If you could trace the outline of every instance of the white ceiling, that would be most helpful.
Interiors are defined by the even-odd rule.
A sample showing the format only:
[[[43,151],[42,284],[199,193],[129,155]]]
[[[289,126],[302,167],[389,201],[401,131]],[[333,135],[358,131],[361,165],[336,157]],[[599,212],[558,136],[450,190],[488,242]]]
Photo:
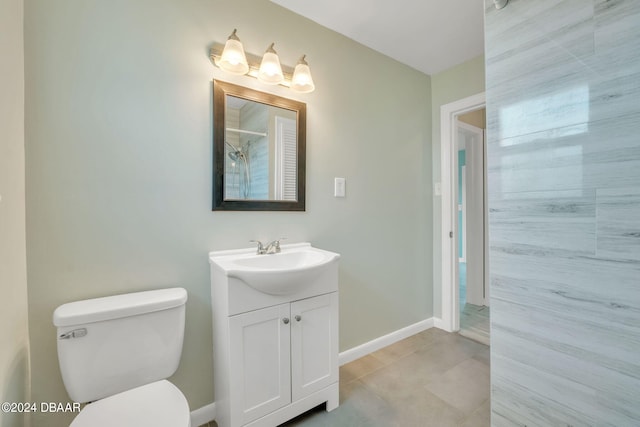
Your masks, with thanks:
[[[321,0],[317,1],[287,0],[271,0],[271,1],[388,56],[427,74],[434,74],[471,59],[483,53],[484,48],[483,26],[484,0]]]

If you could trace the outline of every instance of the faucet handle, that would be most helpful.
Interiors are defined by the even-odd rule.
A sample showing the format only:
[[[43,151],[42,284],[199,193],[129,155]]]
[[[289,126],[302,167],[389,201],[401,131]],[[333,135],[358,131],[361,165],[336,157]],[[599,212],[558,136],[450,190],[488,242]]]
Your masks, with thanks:
[[[264,254],[266,251],[261,241],[257,240],[250,240],[250,242],[257,243],[257,252],[255,252],[259,255]]]
[[[264,253],[271,254],[280,253],[281,251],[280,244],[280,240],[284,240],[285,238],[283,237],[278,239],[274,240],[267,244],[264,248]]]
[[[280,237],[279,239],[275,240],[274,240],[273,244],[278,252],[280,252],[280,241],[288,239],[285,237]]]

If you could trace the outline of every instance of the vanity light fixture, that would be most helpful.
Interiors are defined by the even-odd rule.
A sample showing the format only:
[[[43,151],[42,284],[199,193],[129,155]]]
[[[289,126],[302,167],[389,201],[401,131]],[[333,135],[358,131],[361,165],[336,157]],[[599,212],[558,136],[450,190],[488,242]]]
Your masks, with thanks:
[[[263,83],[271,85],[279,84],[291,88],[294,92],[307,93],[314,91],[315,87],[308,64],[305,59],[306,55],[302,56],[294,69],[280,63],[279,57],[274,49],[274,43],[271,43],[262,57],[245,52],[241,43],[234,29],[224,46],[218,43],[214,43],[210,50],[210,57],[214,64],[224,71],[238,75],[246,75],[256,78]]]
[[[243,46],[236,34],[237,30],[235,28],[232,33],[228,38],[218,64],[220,68],[227,72],[238,75],[245,75],[249,70],[249,66],[245,54]]]
[[[314,91],[315,87],[310,71],[308,64],[305,59],[306,55],[303,55],[298,62],[295,68],[291,83],[291,89],[297,92],[304,93],[308,93]]]
[[[264,83],[273,85],[282,83],[284,81],[284,77],[278,55],[274,49],[274,43],[272,43],[265,52],[259,69],[257,79]]]

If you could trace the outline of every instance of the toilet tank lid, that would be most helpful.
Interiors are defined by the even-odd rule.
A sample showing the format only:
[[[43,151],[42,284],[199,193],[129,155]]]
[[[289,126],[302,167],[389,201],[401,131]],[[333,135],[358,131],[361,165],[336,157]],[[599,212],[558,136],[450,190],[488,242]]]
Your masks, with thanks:
[[[71,326],[126,317],[168,309],[184,305],[187,300],[187,291],[182,288],[169,288],[110,296],[79,301],[63,304],[54,311],[53,318],[54,325],[58,327]]]

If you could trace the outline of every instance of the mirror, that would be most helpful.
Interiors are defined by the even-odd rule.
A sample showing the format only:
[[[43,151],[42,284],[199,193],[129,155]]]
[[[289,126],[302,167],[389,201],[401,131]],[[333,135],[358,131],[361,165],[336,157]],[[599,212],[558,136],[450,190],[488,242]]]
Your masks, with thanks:
[[[305,211],[305,161],[306,131],[306,104],[274,95],[215,80],[213,84],[213,133],[214,137],[213,182],[213,210],[278,210]]]

